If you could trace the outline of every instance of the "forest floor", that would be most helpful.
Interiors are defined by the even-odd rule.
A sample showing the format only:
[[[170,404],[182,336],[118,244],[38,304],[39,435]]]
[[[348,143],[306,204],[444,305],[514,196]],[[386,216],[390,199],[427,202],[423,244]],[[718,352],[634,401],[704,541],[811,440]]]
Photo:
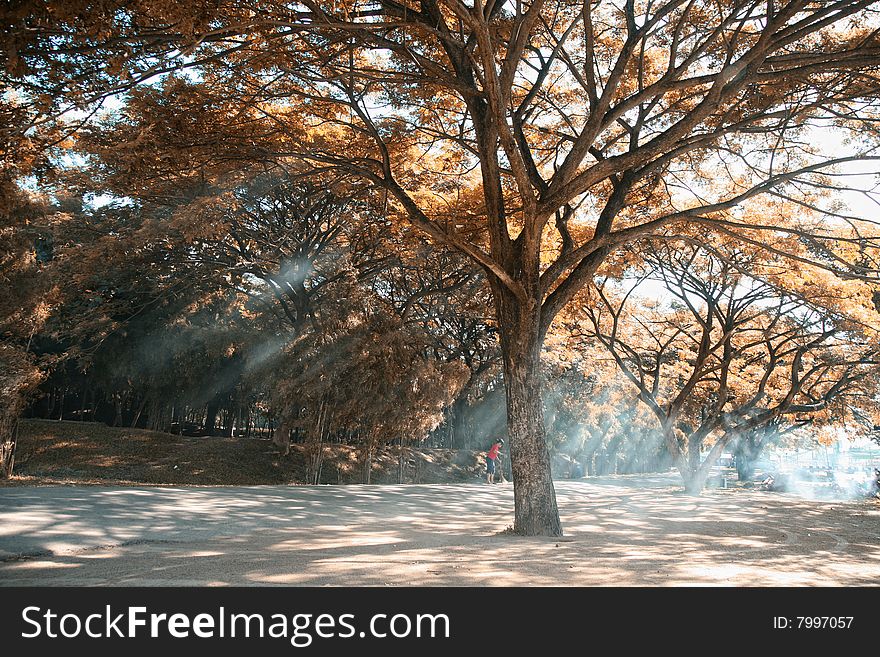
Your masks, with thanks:
[[[880,505],[875,501],[809,501],[789,494],[736,487],[708,490],[701,496],[685,495],[675,474],[600,476],[555,483],[565,539],[523,537],[512,534],[513,490],[510,484],[491,486],[478,482],[483,469],[480,454],[425,450],[409,456],[427,464],[418,472],[449,482],[454,475],[469,483],[330,486],[289,485],[303,473],[304,456],[280,457],[267,440],[187,438],[74,423],[26,421],[19,451],[22,475],[0,489],[0,586],[81,585],[206,586],[210,585],[469,586],[627,586],[704,585],[757,586],[872,586],[880,582]],[[340,463],[352,462],[350,471],[327,459],[324,472],[350,473],[358,481],[355,452],[333,447]],[[397,479],[397,460],[378,457],[373,481]],[[239,485],[213,486],[220,478]]]
[[[190,485],[264,485],[305,483],[307,479],[307,456],[303,445],[291,445],[291,453],[284,457],[268,438],[189,437],[138,429],[108,427],[104,424],[30,419],[21,421],[13,479],[2,485],[92,485],[107,484]],[[401,481],[400,449],[394,446],[375,450],[371,462],[371,484],[472,482],[484,476],[485,462],[483,453],[466,450],[404,448]],[[348,445],[326,444],[323,449],[320,484],[363,483],[364,466],[360,450]]]
[[[606,585],[859,586],[880,583],[880,504],[876,501],[811,501],[789,494],[737,487],[707,490],[702,496],[684,495],[675,473],[594,477],[555,483],[566,536],[561,539],[520,537],[507,531],[514,515],[512,486],[482,484],[483,461],[481,453],[447,450],[406,451],[404,474],[414,485],[396,485],[399,462],[394,448],[374,456],[373,481],[384,485],[320,486],[292,485],[305,480],[305,457],[299,448],[283,458],[268,440],[183,437],[87,424],[28,420],[22,424],[16,478],[0,488],[0,585],[367,585],[464,586],[487,585]],[[362,481],[363,465],[351,447],[327,446],[322,482],[350,483]]]
[[[683,494],[672,473],[648,476],[625,475],[556,482],[557,495],[566,537],[561,539],[522,537],[506,532],[513,515],[513,486],[478,484],[212,487],[56,486],[0,488],[0,585],[191,586],[224,585],[454,586],[515,585],[625,586],[704,585],[759,586],[873,586],[880,582],[880,507],[873,501],[812,502],[786,494],[738,488],[710,490],[698,497]]]

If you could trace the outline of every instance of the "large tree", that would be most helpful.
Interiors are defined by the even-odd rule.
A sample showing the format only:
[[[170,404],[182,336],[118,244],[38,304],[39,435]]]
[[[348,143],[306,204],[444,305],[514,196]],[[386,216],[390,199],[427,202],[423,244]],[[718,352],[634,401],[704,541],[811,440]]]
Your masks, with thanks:
[[[225,0],[189,3],[81,1],[28,3],[7,12],[6,76],[35,116],[89,104],[173,71],[187,69],[186,84],[233,107],[226,122],[240,128],[240,145],[254,157],[297,156],[323,170],[336,168],[364,178],[387,191],[390,207],[440,243],[464,253],[483,269],[491,287],[502,348],[515,494],[515,529],[523,534],[561,534],[543,427],[539,369],[541,345],[553,319],[618,246],[658,231],[700,226],[690,237],[707,242],[720,233],[854,276],[873,276],[877,269],[871,228],[817,198],[815,191],[841,185],[830,169],[872,156],[880,55],[874,0],[734,0],[582,1],[342,0],[335,3]],[[746,223],[734,209],[761,196],[788,196],[820,215]],[[828,130],[850,145],[829,156]],[[169,107],[185,107],[193,96],[168,93]],[[143,141],[164,127],[144,124]],[[204,150],[210,141],[190,145]]]

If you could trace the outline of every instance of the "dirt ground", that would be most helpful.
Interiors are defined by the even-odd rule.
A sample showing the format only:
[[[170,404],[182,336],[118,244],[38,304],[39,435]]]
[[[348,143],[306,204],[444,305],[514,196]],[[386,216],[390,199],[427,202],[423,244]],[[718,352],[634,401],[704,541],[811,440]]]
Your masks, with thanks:
[[[880,508],[876,502],[814,502],[785,494],[743,489],[715,489],[696,497],[682,494],[674,474],[647,477],[623,476],[557,482],[557,493],[566,535],[563,539],[517,537],[503,532],[512,520],[513,494],[511,485],[475,484],[376,486],[144,487],[8,487],[0,489],[0,585],[245,585],[434,586],[521,585],[622,586],[642,585],[821,586],[862,586],[880,583]]]
[[[98,423],[28,419],[21,422],[14,477],[0,486],[15,485],[117,484],[126,485],[259,485],[311,483],[306,462],[313,457],[302,444],[292,444],[290,454],[282,456],[269,439],[236,437],[187,437],[140,429],[114,428]],[[400,448],[395,445],[375,449],[371,461],[371,484],[474,482],[483,477],[485,462],[483,453],[466,450]],[[362,483],[365,478],[364,451],[355,446],[326,443],[321,450],[320,484]]]

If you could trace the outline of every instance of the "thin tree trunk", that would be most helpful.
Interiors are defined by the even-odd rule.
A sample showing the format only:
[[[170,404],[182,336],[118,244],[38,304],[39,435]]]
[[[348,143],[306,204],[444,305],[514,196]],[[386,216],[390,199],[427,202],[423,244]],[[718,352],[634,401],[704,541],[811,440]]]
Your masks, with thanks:
[[[368,444],[365,449],[364,474],[364,484],[371,484],[372,454],[373,449],[371,444]]]
[[[223,433],[223,437],[231,437],[233,434],[233,414],[231,408],[227,407],[224,412],[223,419],[224,426]]]
[[[4,413],[0,415],[0,479],[7,479],[11,477],[13,472],[18,433],[18,419],[14,414]]]
[[[322,447],[327,415],[327,406],[325,400],[322,399],[319,405],[317,414],[313,430],[306,432],[304,453],[306,458],[306,479],[308,484],[316,485],[319,483],[320,471],[320,463],[323,449]]]
[[[208,435],[213,435],[216,429],[217,417],[219,409],[219,405],[215,399],[213,399],[207,404],[206,411],[205,430]]]
[[[589,477],[597,474],[595,460],[597,454],[608,433],[607,427],[600,435],[591,435],[585,446],[583,456],[582,456],[586,473]]]
[[[165,432],[166,428],[167,405],[164,403],[157,402],[156,409],[156,417],[155,426],[154,430],[161,432]]]
[[[115,414],[112,426],[115,427],[121,426],[122,422],[122,401],[121,397],[118,392],[114,397]]]
[[[84,385],[82,391],[80,401],[79,419],[81,422],[85,420],[85,413],[87,405],[88,387],[87,385]]]
[[[56,403],[57,395],[57,389],[53,386],[50,390],[49,394],[47,398],[46,409],[46,419],[51,419],[54,413]]]
[[[702,440],[692,436],[688,440],[688,452],[689,464],[692,471],[698,470],[701,462],[701,454]]]
[[[136,428],[142,413],[146,404],[146,396],[142,396],[136,409],[131,423],[131,428]]]
[[[316,485],[320,484],[320,480],[323,463],[324,446],[325,435],[329,433],[329,421],[328,423],[329,408],[325,401],[322,401],[323,414],[319,428],[317,451],[314,458],[314,465],[313,467],[315,472],[313,484]]]

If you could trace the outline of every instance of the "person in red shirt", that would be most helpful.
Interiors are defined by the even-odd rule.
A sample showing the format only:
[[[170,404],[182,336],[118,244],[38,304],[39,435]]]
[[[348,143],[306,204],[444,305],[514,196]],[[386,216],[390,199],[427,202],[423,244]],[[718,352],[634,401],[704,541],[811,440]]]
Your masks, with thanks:
[[[503,445],[503,440],[499,438],[495,440],[487,453],[486,461],[487,467],[487,483],[494,483],[494,477],[496,470],[496,461],[499,461],[500,450]],[[503,472],[502,474],[502,481],[503,479]]]

